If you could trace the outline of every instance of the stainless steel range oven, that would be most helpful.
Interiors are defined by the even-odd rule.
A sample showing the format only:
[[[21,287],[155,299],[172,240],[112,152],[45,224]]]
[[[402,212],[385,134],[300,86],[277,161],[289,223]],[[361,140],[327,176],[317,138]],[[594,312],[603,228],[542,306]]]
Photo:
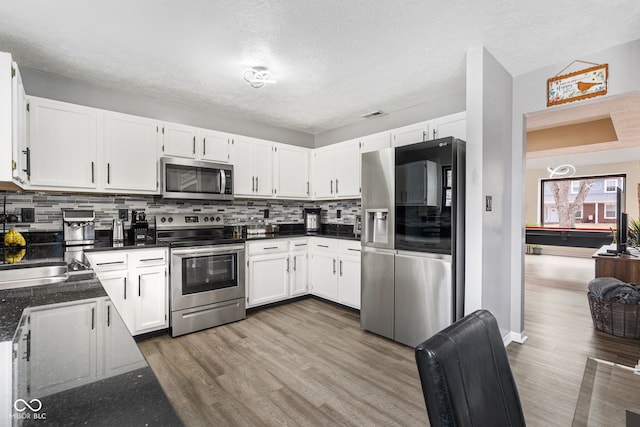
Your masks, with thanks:
[[[225,238],[223,220],[219,215],[195,214],[185,215],[172,214],[161,215],[157,226],[157,241],[170,244],[170,301],[171,313],[170,326],[173,337],[243,319],[246,317],[245,300],[245,276],[244,271],[245,255],[244,244],[240,239]]]

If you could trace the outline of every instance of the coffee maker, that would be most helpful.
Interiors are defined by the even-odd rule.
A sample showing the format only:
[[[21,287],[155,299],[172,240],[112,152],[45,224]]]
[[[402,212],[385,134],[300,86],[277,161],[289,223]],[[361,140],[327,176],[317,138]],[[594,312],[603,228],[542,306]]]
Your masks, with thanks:
[[[132,210],[131,227],[129,230],[129,241],[135,244],[143,244],[148,242],[149,238],[149,224],[146,218],[146,215],[144,211],[140,211]]]
[[[321,230],[321,212],[322,212],[320,208],[305,208],[303,213],[304,219],[305,232],[313,234],[314,233],[319,233]]]
[[[95,212],[91,210],[63,209],[63,235],[65,246],[82,245],[91,245],[95,243]]]

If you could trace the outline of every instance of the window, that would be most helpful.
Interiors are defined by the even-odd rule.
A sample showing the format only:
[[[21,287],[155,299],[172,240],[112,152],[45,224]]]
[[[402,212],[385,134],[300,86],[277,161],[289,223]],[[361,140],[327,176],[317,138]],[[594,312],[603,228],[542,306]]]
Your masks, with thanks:
[[[616,187],[625,188],[626,174],[612,174],[610,175],[584,176],[576,176],[565,178],[540,179],[539,219],[543,227],[560,228],[599,228],[608,230],[612,223],[616,218]]]
[[[606,203],[605,206],[604,218],[607,219],[616,219],[616,204],[614,203]]]
[[[581,181],[571,181],[571,185],[570,190],[571,194],[578,194],[578,193],[580,189]]]
[[[581,205],[579,209],[575,214],[575,218],[578,219],[582,219],[583,217],[583,213],[584,205]]]
[[[607,193],[615,193],[618,186],[618,179],[605,179],[604,184],[604,192]]]

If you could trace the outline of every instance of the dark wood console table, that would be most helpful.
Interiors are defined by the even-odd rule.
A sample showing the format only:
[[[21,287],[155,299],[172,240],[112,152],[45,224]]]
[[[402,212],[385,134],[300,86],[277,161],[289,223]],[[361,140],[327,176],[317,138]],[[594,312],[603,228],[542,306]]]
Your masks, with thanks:
[[[640,255],[640,251],[632,249],[630,251],[635,255],[606,256],[600,254],[605,253],[607,249],[614,249],[616,245],[604,245],[592,256],[595,260],[595,277],[614,277],[625,282],[630,283],[640,284],[640,256],[633,256]]]

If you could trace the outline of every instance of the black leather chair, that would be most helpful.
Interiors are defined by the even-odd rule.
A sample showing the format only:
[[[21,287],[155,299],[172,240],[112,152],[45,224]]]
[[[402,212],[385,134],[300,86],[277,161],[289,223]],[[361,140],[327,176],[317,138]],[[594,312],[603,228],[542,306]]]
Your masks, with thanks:
[[[449,427],[484,426],[498,427],[507,426],[526,426],[517,388],[513,377],[501,335],[495,318],[488,310],[478,310],[453,324],[417,346],[415,350],[416,360],[431,427],[445,426]]]

